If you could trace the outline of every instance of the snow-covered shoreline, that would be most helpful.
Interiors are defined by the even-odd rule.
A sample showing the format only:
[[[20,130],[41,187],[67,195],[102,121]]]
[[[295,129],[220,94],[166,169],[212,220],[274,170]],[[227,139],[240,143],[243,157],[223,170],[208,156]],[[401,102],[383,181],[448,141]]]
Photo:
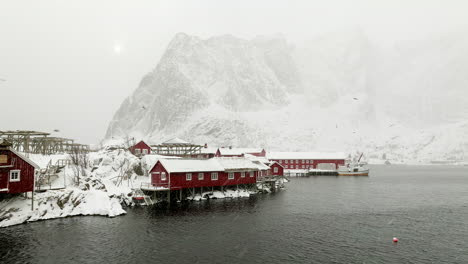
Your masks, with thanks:
[[[127,214],[121,205],[131,205],[134,190],[139,189],[142,183],[149,183],[149,178],[144,172],[151,168],[159,157],[152,155],[139,159],[126,150],[120,149],[108,150],[89,153],[87,157],[89,163],[83,166],[69,165],[63,167],[51,183],[42,185],[45,189],[52,188],[43,192],[34,192],[34,209],[31,211],[31,193],[28,193],[28,199],[20,195],[13,196],[9,199],[0,201],[0,228],[30,222],[74,216],[80,216],[95,215],[111,217]],[[268,192],[267,187],[259,186],[258,191],[242,189],[226,189],[222,192],[218,191],[207,192],[189,197],[188,200],[199,201],[209,199],[240,198],[247,197],[258,192]],[[49,156],[30,155],[43,166],[47,166],[50,160],[65,159],[69,158],[66,154]]]
[[[85,191],[74,188],[73,189],[57,190],[40,193],[36,193],[34,199],[34,210],[31,210],[31,198],[15,197],[11,200],[3,201],[0,205],[1,209],[0,218],[0,227],[5,227],[29,222],[74,216],[98,215],[112,217],[118,216],[126,213],[121,206],[120,201],[117,197],[109,196],[108,193],[100,190],[89,190]]]

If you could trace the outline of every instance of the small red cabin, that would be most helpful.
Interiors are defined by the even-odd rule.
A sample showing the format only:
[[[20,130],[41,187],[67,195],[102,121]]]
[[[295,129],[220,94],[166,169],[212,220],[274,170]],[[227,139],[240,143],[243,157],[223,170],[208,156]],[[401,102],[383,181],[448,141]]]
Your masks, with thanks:
[[[142,140],[133,146],[129,148],[129,151],[133,154],[137,156],[148,155],[146,154],[151,154],[151,147]]]
[[[255,184],[260,172],[255,164],[248,160],[243,158],[238,158],[222,159],[214,158],[212,159],[164,159],[158,160],[154,166],[150,171],[151,182],[152,186],[156,187],[167,188],[171,190],[178,190],[188,188],[208,187],[217,186],[225,186],[241,184]]]
[[[10,148],[10,144],[0,139],[0,193],[13,194],[29,192],[33,192],[35,185],[35,170],[40,168],[33,162],[18,152]]]
[[[270,167],[269,174],[273,176],[283,176],[284,174],[284,169],[282,165],[277,162],[273,162],[269,165]]]

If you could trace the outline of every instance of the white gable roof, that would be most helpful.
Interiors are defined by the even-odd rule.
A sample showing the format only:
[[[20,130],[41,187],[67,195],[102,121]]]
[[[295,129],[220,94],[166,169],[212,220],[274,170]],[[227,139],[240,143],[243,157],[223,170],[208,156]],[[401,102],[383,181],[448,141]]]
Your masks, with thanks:
[[[216,158],[212,159],[215,160],[222,166],[224,170],[234,171],[235,170],[257,170],[258,166],[254,164],[251,160],[241,157],[222,157],[220,158]]]
[[[211,148],[207,147],[209,148],[201,148],[201,150],[200,150],[202,154],[215,154],[217,152],[217,148]]]
[[[164,167],[169,173],[180,172],[210,172],[223,171],[224,169],[216,160],[212,159],[161,159],[159,160]]]
[[[283,159],[303,159],[318,160],[339,159],[346,159],[346,156],[344,152],[271,152],[267,153],[267,158],[276,160]]]
[[[239,157],[234,157],[230,158],[222,157],[223,158],[201,159],[159,159],[164,168],[170,173],[191,172],[208,172],[231,171],[255,170],[264,169],[268,169],[268,167],[260,163],[256,164],[250,160],[245,158]]]
[[[258,153],[262,152],[263,149],[259,148],[219,148],[221,155],[240,155],[248,153]]]
[[[34,162],[30,159],[25,156],[19,152],[13,149],[14,148],[9,148],[9,150],[16,154],[19,157],[34,167],[34,168],[39,169],[41,168]]]

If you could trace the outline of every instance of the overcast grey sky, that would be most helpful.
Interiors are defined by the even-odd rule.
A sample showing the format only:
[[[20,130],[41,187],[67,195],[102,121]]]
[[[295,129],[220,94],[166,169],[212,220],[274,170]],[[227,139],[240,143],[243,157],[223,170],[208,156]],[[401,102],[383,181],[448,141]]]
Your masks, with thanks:
[[[1,121],[0,130],[15,129],[27,129],[44,131],[61,130],[63,136],[74,138],[84,143],[96,143],[104,136],[108,123],[121,103],[137,86],[142,76],[154,68],[170,39],[178,32],[184,32],[202,37],[224,34],[247,38],[260,34],[282,33],[295,44],[320,33],[358,27],[377,39],[391,42],[398,39],[410,39],[432,34],[468,27],[468,1],[393,0],[318,1],[153,1],[8,1],[2,0],[0,10],[0,80],[0,105]]]

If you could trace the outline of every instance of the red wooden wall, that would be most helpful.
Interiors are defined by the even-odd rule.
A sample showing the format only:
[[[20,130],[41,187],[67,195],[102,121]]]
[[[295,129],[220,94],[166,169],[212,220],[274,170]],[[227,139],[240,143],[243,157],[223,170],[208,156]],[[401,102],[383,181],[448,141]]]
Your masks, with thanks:
[[[170,173],[170,184],[171,190],[176,190],[186,188],[200,187],[223,186],[241,184],[251,184],[256,183],[258,172],[254,171],[253,173],[253,177],[251,177],[249,172],[245,172],[245,177],[241,177],[241,172],[234,172],[234,179],[228,179],[228,172],[218,171],[218,180],[211,180],[211,172],[203,172],[204,176],[202,181],[198,179],[198,174],[202,172],[192,172],[192,179],[189,181],[186,180],[186,174],[190,172],[176,173]],[[162,165],[159,161],[158,161],[151,171],[151,182],[153,186],[168,187],[169,181],[169,175],[166,169]],[[162,171],[166,173],[166,181],[161,181],[161,175]],[[159,171],[159,174],[155,173]]]
[[[7,163],[0,163],[0,166],[2,166],[13,164],[13,167],[2,168],[0,167],[0,189],[8,189],[8,191],[2,193],[8,193],[12,194],[19,193],[29,192],[33,191],[34,187],[35,168],[27,162],[10,150],[0,149],[0,155],[7,155]],[[10,176],[9,174],[11,170],[20,170],[20,181],[16,182],[10,182]]]

